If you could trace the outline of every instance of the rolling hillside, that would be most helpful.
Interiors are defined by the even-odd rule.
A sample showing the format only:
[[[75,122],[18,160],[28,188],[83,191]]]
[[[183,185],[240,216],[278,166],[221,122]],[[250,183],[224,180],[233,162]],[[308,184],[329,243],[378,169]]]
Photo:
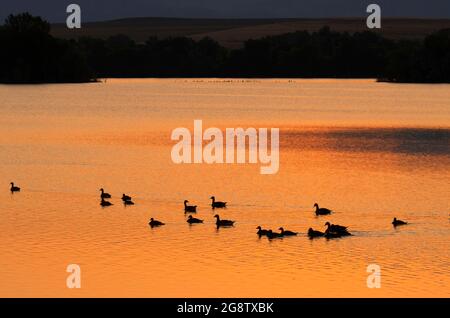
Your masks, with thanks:
[[[222,45],[229,48],[239,48],[245,40],[259,38],[271,35],[276,35],[300,30],[315,31],[324,26],[330,26],[333,30],[353,32],[367,30],[365,23],[365,18],[339,18],[317,19],[194,19],[172,18],[128,18],[119,20],[84,23],[80,30],[68,30],[64,24],[52,24],[52,34],[58,37],[67,38],[76,38],[82,36],[90,36],[100,38],[106,38],[112,35],[121,34],[127,35],[138,42],[143,42],[150,36],[156,36],[161,38],[175,36],[185,36],[197,39],[207,36],[216,40]],[[397,18],[383,18],[382,23],[382,29],[378,31],[388,38],[421,38],[439,29],[450,28],[450,19],[419,19]]]

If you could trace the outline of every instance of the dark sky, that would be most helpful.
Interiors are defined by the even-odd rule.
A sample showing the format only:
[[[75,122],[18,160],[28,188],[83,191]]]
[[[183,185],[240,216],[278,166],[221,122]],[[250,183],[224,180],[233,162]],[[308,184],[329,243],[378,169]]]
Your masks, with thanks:
[[[0,0],[0,18],[1,22],[8,14],[26,11],[36,15],[40,15],[52,22],[64,22],[66,17],[65,8],[69,3],[78,3],[82,9],[82,21],[95,21],[137,16],[156,17],[182,17],[205,18],[282,18],[305,17],[335,17],[364,16],[366,6],[371,3],[381,4],[383,16],[399,17],[450,18],[450,0],[316,0]]]

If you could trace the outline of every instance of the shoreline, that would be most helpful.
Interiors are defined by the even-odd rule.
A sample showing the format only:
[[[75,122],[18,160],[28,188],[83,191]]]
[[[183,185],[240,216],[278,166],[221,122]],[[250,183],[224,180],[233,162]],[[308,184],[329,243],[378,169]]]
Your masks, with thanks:
[[[371,80],[377,83],[398,84],[402,84],[443,85],[450,84],[450,82],[422,82],[402,81],[390,80],[382,78],[358,77],[347,77],[343,78],[339,77],[268,77],[255,76],[255,77],[250,76],[236,77],[211,75],[203,77],[195,76],[189,76],[163,77],[165,76],[157,77],[110,77],[93,79],[88,81],[71,81],[49,82],[0,82],[0,85],[10,85],[8,86],[18,85],[22,86],[29,85],[38,85],[61,84],[87,84],[91,83],[96,84],[101,83],[105,83],[109,80],[127,80],[144,79],[165,80],[163,79],[171,80],[175,80],[179,79],[184,80],[199,80],[214,79],[223,81],[226,80]]]

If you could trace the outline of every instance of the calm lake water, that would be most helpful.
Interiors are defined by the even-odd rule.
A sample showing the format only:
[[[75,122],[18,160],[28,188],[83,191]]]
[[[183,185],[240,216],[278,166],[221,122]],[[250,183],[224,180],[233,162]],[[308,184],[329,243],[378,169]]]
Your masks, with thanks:
[[[0,86],[0,231],[0,297],[79,297],[90,296],[145,297],[450,297],[450,85],[399,85],[363,80],[272,80],[161,79],[109,80],[105,83],[62,85]],[[280,128],[280,171],[274,175],[260,175],[260,165],[177,165],[172,162],[170,133],[177,127],[193,128],[193,119],[203,119],[203,127],[275,127]],[[354,236],[332,240],[306,238],[308,227],[323,230],[325,221],[348,226]],[[222,218],[236,220],[235,227],[216,230],[209,198],[211,194],[229,203],[228,209],[219,211]],[[299,232],[299,236],[270,241],[255,234],[257,225],[276,230],[281,226]],[[67,264],[81,265],[81,289],[67,289]],[[184,199],[198,206],[197,217],[205,220],[204,224],[188,226],[183,210]],[[368,264],[381,266],[381,289],[369,289],[366,284]],[[113,206],[104,209],[99,206],[99,187],[111,193]],[[333,215],[315,217],[314,202],[334,210]],[[119,199],[123,192],[132,195],[137,205],[125,208]],[[165,227],[150,229],[147,224],[150,217],[167,222]],[[408,220],[409,225],[395,229],[390,225],[393,217]],[[22,187],[22,192],[11,195],[8,189],[12,180]]]

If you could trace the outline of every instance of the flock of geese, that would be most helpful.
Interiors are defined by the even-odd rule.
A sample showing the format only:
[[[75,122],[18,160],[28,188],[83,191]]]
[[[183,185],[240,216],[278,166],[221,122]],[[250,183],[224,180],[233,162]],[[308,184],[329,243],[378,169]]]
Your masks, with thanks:
[[[113,205],[112,203],[104,199],[108,199],[112,197],[111,196],[109,193],[104,192],[104,190],[102,187],[99,191],[101,192],[100,196],[101,200],[100,205],[104,207]],[[134,205],[134,202],[133,202],[131,197],[125,194],[122,194],[122,200],[124,205]]]
[[[327,222],[325,223],[326,229],[324,232],[309,228],[307,234],[309,238],[314,239],[312,238],[324,237],[330,239],[343,237],[353,235],[348,231],[348,227]],[[278,229],[281,232],[275,232],[270,229],[264,229],[258,225],[256,234],[260,237],[265,236],[269,239],[281,238],[284,237],[295,236],[299,233],[287,230],[282,227]],[[221,219],[219,215],[215,213],[214,217],[216,221],[215,223],[217,228],[224,227],[233,227],[236,221]],[[107,200],[112,198],[111,194],[105,192],[103,188],[100,188],[100,206],[105,207],[113,205],[114,204]],[[319,207],[318,203],[314,203],[315,212],[316,216],[330,215],[333,211],[327,208]],[[212,209],[222,209],[227,207],[227,202],[217,201],[213,195],[209,198],[212,200],[211,205]],[[197,213],[197,205],[188,205],[189,201],[185,199],[184,204],[184,210],[185,214],[190,213]],[[191,225],[204,223],[204,220],[196,218],[190,214],[187,219],[187,223]],[[125,194],[122,194],[121,200],[125,206],[134,204],[132,197]],[[159,227],[165,225],[163,222],[156,220],[152,217],[149,222],[150,228]],[[395,227],[408,224],[407,222],[394,218],[391,224]],[[9,184],[11,185],[10,189],[11,193],[20,192],[20,187],[15,186],[14,181]]]

